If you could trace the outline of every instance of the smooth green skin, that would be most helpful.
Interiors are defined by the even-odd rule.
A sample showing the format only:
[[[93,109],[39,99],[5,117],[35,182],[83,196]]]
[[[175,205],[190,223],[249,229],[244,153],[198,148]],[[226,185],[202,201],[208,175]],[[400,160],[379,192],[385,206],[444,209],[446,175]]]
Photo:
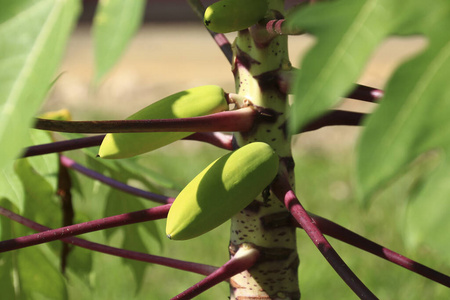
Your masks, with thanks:
[[[193,88],[171,95],[156,102],[148,106],[127,118],[131,120],[148,119],[166,119],[185,118],[202,116],[222,111],[228,110],[228,105],[223,88],[213,85],[207,85]],[[157,149],[190,135],[192,132],[153,132],[151,133],[114,133],[106,135],[100,147],[98,155],[102,158],[114,159],[131,157]]]
[[[204,16],[204,23],[207,28],[217,33],[227,33],[246,29],[264,18],[268,8],[268,4],[266,0],[221,0],[207,7]]]
[[[168,214],[166,226],[166,233],[169,238],[175,240],[183,240],[196,237],[211,230],[220,225],[251,203],[273,180],[278,173],[279,160],[278,156],[268,144],[261,142],[255,142],[246,145],[233,152],[223,156],[212,163],[200,173],[183,189],[175,200]]]

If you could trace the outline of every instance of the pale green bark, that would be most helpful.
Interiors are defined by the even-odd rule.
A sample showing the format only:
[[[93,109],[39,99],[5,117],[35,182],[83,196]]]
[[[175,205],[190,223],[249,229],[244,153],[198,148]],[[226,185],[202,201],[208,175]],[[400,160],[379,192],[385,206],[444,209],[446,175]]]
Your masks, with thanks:
[[[290,221],[290,215],[280,201],[267,189],[248,207],[232,218],[231,224],[230,253],[231,257],[244,243],[252,245],[261,252],[261,260],[249,270],[231,278],[231,299],[300,299],[297,270],[299,262],[296,246],[295,229]],[[288,56],[287,36],[279,36],[271,38],[265,35],[261,35],[256,26],[248,30],[240,31],[233,45],[234,56],[233,65],[237,93],[248,97],[253,105],[273,110],[278,116],[274,122],[264,121],[256,125],[252,132],[235,134],[235,142],[239,146],[256,141],[265,142],[272,146],[284,163],[280,164],[281,168],[287,167],[292,185],[294,183],[293,164],[291,153],[291,138],[286,131],[287,95],[278,87],[278,74],[291,68]],[[283,1],[272,1],[271,7],[282,13],[283,9]]]

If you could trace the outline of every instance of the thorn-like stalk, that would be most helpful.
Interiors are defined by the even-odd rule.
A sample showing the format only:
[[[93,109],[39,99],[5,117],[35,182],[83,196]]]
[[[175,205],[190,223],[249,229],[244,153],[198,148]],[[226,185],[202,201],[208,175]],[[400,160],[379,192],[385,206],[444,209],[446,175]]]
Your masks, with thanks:
[[[44,144],[32,146],[26,148],[22,156],[23,157],[27,157],[47,154],[79,149],[97,146],[101,144],[105,135],[98,135],[96,136],[92,136],[74,139],[55,142]]]
[[[113,216],[100,219],[72,225],[46,231],[41,233],[37,233],[0,242],[0,253],[19,249],[40,244],[62,239],[63,238],[69,237],[86,233],[110,228],[127,225],[148,221],[166,218],[171,204],[164,205],[139,211],[132,212]]]
[[[220,33],[216,33],[205,27],[213,38],[216,43],[219,47],[231,65],[232,62],[233,56],[233,54],[231,44],[228,40],[225,35]],[[203,23],[204,11],[205,13],[205,8],[201,2],[202,1],[196,0],[187,0],[190,5],[192,9],[196,14],[202,21]]]
[[[445,286],[450,287],[450,277],[404,256],[380,245],[348,229],[325,218],[309,213],[311,217],[321,231],[323,233],[334,238],[384,259],[436,282],[440,283]],[[297,222],[295,222],[296,226],[301,227]]]
[[[378,299],[361,281],[345,263],[322,234],[322,233],[303,207],[296,196],[291,187],[288,180],[284,174],[280,174],[279,176],[272,185],[272,190],[280,201],[283,203],[294,218],[302,227],[322,254],[338,274],[360,299]]]
[[[251,129],[260,114],[257,110],[252,107],[247,107],[238,110],[221,112],[205,116],[189,118],[169,119],[137,120],[117,120],[95,121],[64,121],[56,120],[38,119],[34,127],[37,129],[60,132],[85,133],[112,133],[147,132],[202,132],[225,131],[236,131],[245,132]]]
[[[255,264],[258,259],[260,255],[259,251],[255,248],[250,245],[245,245],[240,248],[233,258],[232,258],[226,263],[211,274],[190,288],[171,299],[191,299],[196,296],[219,283],[226,280],[231,277],[250,268]]]
[[[172,203],[174,200],[174,198],[161,195],[146,191],[133,187],[121,182],[106,176],[91,169],[85,167],[77,163],[71,159],[65,156],[61,156],[60,159],[62,165],[66,167],[74,170],[82,174],[116,189],[127,193],[133,195],[149,200],[163,204]]]
[[[72,237],[60,239],[65,243],[70,244],[87,249],[115,256],[150,263],[161,265],[177,269],[195,273],[207,276],[219,268],[213,266],[191,262],[168,258],[144,253],[108,246],[106,245],[88,241],[80,238]],[[47,231],[52,229],[47,227],[12,212],[0,206],[0,214],[10,219],[34,230],[41,232]]]
[[[301,129],[301,132],[306,132],[316,130],[328,126],[335,126],[339,125],[346,126],[359,126],[367,115],[368,114],[358,112],[344,111],[340,110],[336,110],[328,113],[311,122]]]

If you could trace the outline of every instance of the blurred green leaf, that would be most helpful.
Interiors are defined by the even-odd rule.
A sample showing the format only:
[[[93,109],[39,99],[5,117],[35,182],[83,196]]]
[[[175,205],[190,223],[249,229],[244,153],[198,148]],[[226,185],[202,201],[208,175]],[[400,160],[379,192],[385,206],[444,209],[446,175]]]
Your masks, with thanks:
[[[317,42],[305,57],[302,62],[295,81],[294,92],[295,97],[290,118],[291,132],[298,132],[301,127],[326,111],[350,91],[357,80],[371,54],[380,43],[392,30],[398,11],[392,11],[396,7],[391,3],[397,1],[379,0],[370,0],[366,1],[354,0],[340,0],[329,2],[319,3],[305,7],[289,16],[287,20],[288,26],[300,28],[317,37]],[[404,9],[409,9],[407,4]]]
[[[360,198],[368,200],[373,193],[406,169],[408,165],[423,153],[435,149],[443,150],[446,155],[450,154],[450,95],[448,80],[450,76],[450,34],[447,29],[450,24],[450,3],[446,1],[445,5],[434,5],[426,2],[432,21],[423,22],[422,30],[428,38],[428,46],[419,56],[399,67],[390,80],[385,90],[385,95],[379,106],[371,117],[367,118],[366,127],[359,142],[358,153],[357,175],[358,183],[357,187]],[[431,206],[435,193],[430,190],[428,196]]]
[[[17,270],[19,282],[20,292],[23,296],[23,299],[37,300],[46,299],[63,300],[68,298],[65,282],[65,280],[59,269],[55,265],[55,261],[59,261],[55,254],[53,257],[46,257],[50,252],[46,253],[47,255],[44,255],[40,248],[30,247],[18,250],[17,261]]]
[[[93,26],[95,61],[95,82],[99,82],[103,77],[117,62],[134,34],[141,24],[145,7],[146,1],[142,0],[125,1],[119,0],[100,0],[96,13]]]
[[[26,146],[26,131],[32,124],[34,115],[39,108],[49,88],[55,72],[62,55],[65,44],[78,14],[80,1],[72,0],[11,1],[1,0],[0,5],[2,9],[0,16],[0,45],[3,45],[0,49],[0,92],[0,143],[2,147],[2,154],[0,158],[0,167],[5,166],[7,162],[15,158],[22,147]]]
[[[20,212],[23,212],[24,208],[25,196],[25,192],[22,185],[21,181],[14,170],[14,162],[10,162],[9,164],[4,167],[0,169],[0,199],[4,198],[11,202],[17,207]]]

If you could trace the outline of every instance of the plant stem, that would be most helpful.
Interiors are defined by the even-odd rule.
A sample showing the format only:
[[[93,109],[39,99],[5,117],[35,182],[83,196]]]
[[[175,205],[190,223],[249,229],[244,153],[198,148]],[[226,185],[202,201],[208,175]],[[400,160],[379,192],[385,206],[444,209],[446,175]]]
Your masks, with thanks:
[[[345,228],[327,219],[310,213],[310,215],[316,225],[323,233],[346,243],[373,254],[407,269],[450,288],[450,277],[404,256],[380,245]],[[297,226],[301,227],[298,223]]]
[[[0,253],[23,248],[62,239],[63,238],[95,231],[142,222],[166,218],[171,204],[164,205],[139,211],[132,212],[81,223],[50,230],[40,233],[38,233],[3,241],[0,242]]]
[[[208,275],[214,272],[218,268],[208,265],[178,260],[129,250],[109,246],[74,237],[68,237],[60,240],[65,243],[70,244],[91,250],[128,259],[138,260],[139,261],[161,265],[203,275]],[[43,232],[51,229],[14,213],[0,206],[0,214],[7,217],[12,220],[37,231]]]
[[[111,178],[106,176],[91,169],[85,167],[77,163],[69,158],[65,156],[61,156],[60,159],[62,165],[66,167],[74,170],[84,175],[101,182],[105,184],[114,188],[136,196],[163,204],[172,203],[174,200],[174,198],[161,195],[146,191],[133,187]]]
[[[217,284],[233,276],[250,268],[255,264],[258,259],[260,255],[259,251],[248,244],[247,246],[240,248],[233,258],[232,257],[229,261],[195,285],[171,299],[180,299],[178,300],[187,299],[191,299],[196,296]]]
[[[74,139],[62,141],[55,142],[44,144],[32,146],[26,148],[22,156],[23,157],[27,157],[40,155],[53,153],[79,149],[91,147],[100,145],[105,135],[98,135],[96,136],[92,136]]]
[[[60,132],[85,133],[109,133],[144,132],[200,132],[223,131],[249,131],[253,126],[255,121],[260,117],[266,117],[260,112],[252,107],[248,107],[237,110],[221,112],[210,115],[190,118],[168,119],[140,120],[117,120],[95,121],[63,121],[57,120],[37,119],[35,126],[36,129],[46,130]]]
[[[364,118],[368,114],[358,112],[344,111],[340,110],[336,110],[328,113],[322,116],[311,122],[301,129],[301,132],[313,131],[319,129],[323,127],[330,126],[342,125],[347,126],[360,126]]]
[[[292,190],[288,180],[282,173],[272,185],[272,190],[278,198],[286,207],[295,219],[302,227],[322,254],[339,275],[360,299],[378,299],[359,279],[340,257],[325,238],[320,230],[305,210]]]

